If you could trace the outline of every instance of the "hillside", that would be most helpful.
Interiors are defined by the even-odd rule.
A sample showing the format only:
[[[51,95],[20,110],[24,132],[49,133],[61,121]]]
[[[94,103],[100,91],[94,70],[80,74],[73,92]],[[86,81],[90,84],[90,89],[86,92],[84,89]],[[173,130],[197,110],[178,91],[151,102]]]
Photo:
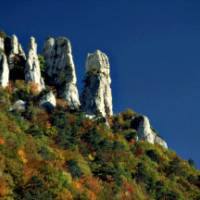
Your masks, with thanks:
[[[118,114],[113,114],[112,95],[109,61],[107,55],[99,50],[87,56],[84,88],[80,98],[76,83],[76,77],[70,41],[65,37],[53,38],[48,38],[44,46],[44,51],[43,55],[38,55],[35,38],[31,37],[27,55],[23,50],[16,36],[11,37],[1,32],[0,37],[0,161],[0,200],[113,200],[200,200],[200,172],[196,169],[192,160],[186,161],[180,158],[175,152],[170,149],[165,141],[151,125],[148,118],[129,109]]]
[[[46,200],[55,199],[59,200],[74,199],[89,199],[93,200],[98,199],[133,199],[138,200],[142,199],[175,200],[196,200],[200,199],[200,172],[188,163],[177,156],[175,152],[166,149],[158,145],[153,145],[143,141],[136,142],[136,138],[137,132],[131,126],[131,118],[136,114],[132,111],[128,110],[110,118],[109,121],[111,129],[100,120],[92,120],[84,117],[84,114],[80,112],[73,112],[67,109],[66,103],[60,100],[56,109],[50,113],[38,107],[35,102],[37,96],[31,87],[24,85],[23,81],[17,81],[14,86],[5,90],[1,90],[0,97],[0,173],[1,184],[0,185],[0,199],[5,200],[17,199],[22,200]],[[18,112],[8,112],[8,110],[19,94],[28,100],[29,104],[26,111]]]

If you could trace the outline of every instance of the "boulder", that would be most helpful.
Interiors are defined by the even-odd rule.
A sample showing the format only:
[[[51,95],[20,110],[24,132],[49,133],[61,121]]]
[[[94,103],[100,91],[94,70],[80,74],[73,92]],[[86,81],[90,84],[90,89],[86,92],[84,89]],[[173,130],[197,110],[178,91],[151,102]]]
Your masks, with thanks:
[[[49,92],[42,97],[39,104],[40,106],[41,107],[42,107],[50,111],[54,109],[56,106],[56,100],[55,96],[51,90],[50,92]]]
[[[86,64],[86,73],[84,83],[84,88],[81,97],[81,103],[83,111],[88,115],[99,115],[103,117],[107,117],[112,116],[113,112],[112,107],[112,94],[110,84],[111,84],[110,71],[110,66],[109,61],[107,55],[99,50],[97,50],[93,53],[89,53],[87,57]]]
[[[63,98],[67,101],[70,108],[75,109],[79,108],[80,104],[79,100],[79,96],[76,84],[77,80],[76,78],[75,67],[72,54],[72,50],[70,41],[66,38],[62,37],[55,38],[49,37],[45,43],[43,52],[45,60],[46,66],[46,71],[47,81],[50,85],[54,85],[57,89],[58,97]]]
[[[139,140],[143,140],[148,142],[152,144],[158,144],[164,147],[164,148],[168,148],[167,143],[159,136],[157,134],[151,127],[150,121],[149,121],[148,117],[141,115],[143,116],[138,116],[134,118],[133,119],[131,125],[132,123],[132,129],[133,127],[136,131],[137,130]]]
[[[9,82],[9,69],[6,55],[2,52],[0,52],[0,86],[4,88],[8,86]]]
[[[26,63],[25,72],[25,80],[26,82],[30,82],[36,84],[38,88],[38,91],[40,91],[44,89],[45,87],[44,81],[41,75],[40,64],[37,53],[37,45],[34,37],[31,37],[30,40],[29,49]]]
[[[17,100],[9,110],[9,111],[13,111],[22,112],[26,110],[26,102],[22,100]]]
[[[156,135],[155,140],[155,142],[154,140],[155,144],[158,144],[162,146],[167,149],[168,147],[168,146],[165,140],[161,138],[161,137]]]

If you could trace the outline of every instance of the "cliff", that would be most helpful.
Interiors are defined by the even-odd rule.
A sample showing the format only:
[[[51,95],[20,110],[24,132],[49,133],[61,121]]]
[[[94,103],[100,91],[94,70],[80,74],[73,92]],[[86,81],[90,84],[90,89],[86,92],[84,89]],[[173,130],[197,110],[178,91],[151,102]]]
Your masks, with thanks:
[[[119,200],[155,200],[200,200],[200,172],[195,167],[195,163],[191,160],[183,160],[173,151],[168,146],[164,139],[153,129],[149,118],[130,109],[117,114],[113,114],[111,81],[110,71],[112,67],[107,55],[99,50],[88,54],[86,59],[83,91],[79,94],[76,84],[77,79],[71,44],[68,38],[62,37],[54,38],[50,37],[45,42],[42,54],[38,55],[36,39],[31,36],[27,54],[23,49],[16,36],[5,36],[0,38],[0,172],[0,199],[5,200],[69,200],[77,199],[96,200],[104,200],[108,199]]]

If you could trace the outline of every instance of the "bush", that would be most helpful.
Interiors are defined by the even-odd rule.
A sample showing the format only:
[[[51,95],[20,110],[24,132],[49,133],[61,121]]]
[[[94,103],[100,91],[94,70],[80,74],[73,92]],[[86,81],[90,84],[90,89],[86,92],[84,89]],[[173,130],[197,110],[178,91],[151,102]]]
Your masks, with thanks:
[[[124,120],[130,120],[134,117],[132,116],[135,116],[135,112],[133,110],[129,109],[125,110],[127,111],[121,113],[122,116]]]
[[[38,55],[38,60],[39,58],[41,72],[43,77],[45,77],[45,73],[46,65],[44,57],[42,55]]]
[[[0,37],[2,38],[6,38],[7,36],[7,34],[2,30],[0,30]]]
[[[42,146],[39,150],[38,152],[42,157],[44,160],[54,160],[56,157],[53,151],[49,148],[45,146]]]
[[[77,163],[77,161],[73,160],[69,160],[67,163],[68,168],[70,172],[71,173],[73,178],[79,178],[83,175],[81,170],[80,169],[80,168]]]
[[[160,163],[160,156],[155,152],[157,151],[150,149],[152,150],[148,150],[147,149],[146,154],[151,160],[155,162]]]
[[[166,173],[168,177],[170,175],[173,176],[171,175],[178,176],[187,176],[187,173],[183,167],[181,163],[181,160],[177,157],[175,158],[171,161],[170,161],[169,165],[166,169]]]
[[[29,129],[25,132],[27,132],[27,134],[31,134],[33,136],[40,136],[44,135],[44,132],[36,125],[31,125]]]
[[[49,192],[45,187],[43,180],[40,180],[42,179],[36,176],[33,176],[25,186],[23,187],[18,186],[15,192],[16,192],[17,199],[25,200],[32,199],[39,199],[43,200],[44,199],[53,200],[54,198],[52,194],[52,193]]]
[[[188,162],[191,167],[195,168],[195,164],[194,160],[190,159],[188,159]]]

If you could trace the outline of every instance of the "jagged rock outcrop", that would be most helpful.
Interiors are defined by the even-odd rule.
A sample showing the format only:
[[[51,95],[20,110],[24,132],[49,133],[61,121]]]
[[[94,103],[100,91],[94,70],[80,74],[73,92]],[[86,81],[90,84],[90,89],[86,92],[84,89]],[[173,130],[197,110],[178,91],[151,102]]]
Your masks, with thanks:
[[[158,144],[164,147],[164,148],[168,148],[167,143],[159,136],[156,133],[151,127],[150,122],[148,118],[149,117],[143,116],[137,116],[139,117],[135,117],[132,121],[132,128],[136,129],[138,133],[138,136],[139,140],[144,140],[150,143],[154,144]]]
[[[26,65],[25,70],[25,81],[27,82],[31,82],[37,85],[39,91],[43,90],[45,87],[44,81],[41,75],[40,64],[37,53],[37,45],[34,37],[31,37],[30,40],[29,49],[27,57]]]
[[[8,86],[9,82],[9,69],[6,55],[2,52],[0,52],[0,86],[4,88]]]
[[[112,105],[112,94],[110,85],[111,83],[110,72],[110,68],[109,61],[107,55],[99,50],[98,50],[93,53],[89,53],[87,57],[86,64],[86,74],[83,92],[81,98],[82,109],[84,110],[87,115],[102,115],[100,116],[106,117],[110,116],[113,114]]]
[[[14,68],[16,62],[18,65],[18,63],[23,64],[26,59],[26,57],[21,45],[18,40],[17,36],[16,35],[12,35],[10,39],[10,37],[5,38],[4,44],[5,46],[5,51],[8,57],[8,61],[9,67],[10,69]]]
[[[44,56],[46,64],[46,70],[47,82],[52,85],[56,86],[58,92],[58,96],[65,99],[68,103],[69,107],[75,109],[79,108],[80,104],[79,100],[79,96],[76,84],[77,81],[75,72],[75,68],[72,53],[71,43],[70,42],[67,38],[63,37],[59,37],[57,38],[50,38],[45,42],[44,49]]]
[[[49,92],[42,97],[40,101],[39,105],[44,108],[49,110],[53,110],[56,106],[56,100],[55,96],[51,90],[50,92]]]
[[[15,111],[22,112],[26,110],[26,102],[22,100],[17,100],[9,110],[9,111],[13,112],[11,111]]]

